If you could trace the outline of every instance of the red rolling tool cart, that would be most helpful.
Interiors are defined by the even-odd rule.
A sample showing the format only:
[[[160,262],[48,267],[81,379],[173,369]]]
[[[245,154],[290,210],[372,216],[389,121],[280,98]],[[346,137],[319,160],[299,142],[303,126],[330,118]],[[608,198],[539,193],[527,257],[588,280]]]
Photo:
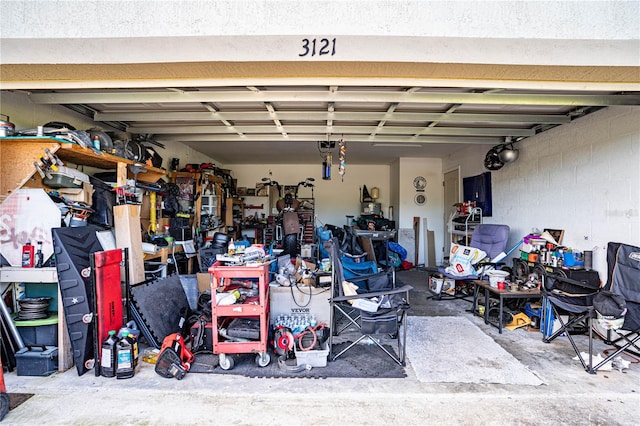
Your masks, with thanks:
[[[208,270],[212,278],[212,321],[213,327],[217,327],[217,332],[213,332],[213,353],[219,355],[219,364],[222,369],[229,370],[233,368],[235,364],[234,358],[228,355],[249,353],[256,354],[255,362],[261,367],[269,365],[271,359],[268,350],[269,300],[269,262],[255,266],[224,266],[217,260]],[[216,295],[234,287],[234,282],[247,281],[257,284],[258,296],[231,304],[218,304]],[[234,325],[240,324],[240,334],[231,332]],[[242,330],[243,322],[252,326],[246,327]],[[243,330],[247,335],[242,335]]]

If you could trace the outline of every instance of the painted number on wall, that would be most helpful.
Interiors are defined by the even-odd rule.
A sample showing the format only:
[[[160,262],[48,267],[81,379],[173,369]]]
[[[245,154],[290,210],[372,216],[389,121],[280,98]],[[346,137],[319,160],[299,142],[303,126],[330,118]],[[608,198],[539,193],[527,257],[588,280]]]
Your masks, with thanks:
[[[334,56],[336,52],[336,38],[330,39],[324,38],[320,39],[312,38],[314,39],[303,38],[301,47],[302,49],[298,56],[302,57],[309,56],[323,56],[327,55]]]

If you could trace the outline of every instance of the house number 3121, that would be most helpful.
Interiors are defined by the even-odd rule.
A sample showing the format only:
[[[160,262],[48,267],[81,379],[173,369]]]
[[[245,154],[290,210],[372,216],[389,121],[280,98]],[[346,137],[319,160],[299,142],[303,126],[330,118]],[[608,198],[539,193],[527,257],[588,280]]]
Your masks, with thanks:
[[[330,39],[324,38],[320,39],[312,38],[314,39],[303,38],[302,41],[302,50],[299,54],[300,57],[311,56],[320,56],[327,55],[334,56],[336,52],[336,38]]]

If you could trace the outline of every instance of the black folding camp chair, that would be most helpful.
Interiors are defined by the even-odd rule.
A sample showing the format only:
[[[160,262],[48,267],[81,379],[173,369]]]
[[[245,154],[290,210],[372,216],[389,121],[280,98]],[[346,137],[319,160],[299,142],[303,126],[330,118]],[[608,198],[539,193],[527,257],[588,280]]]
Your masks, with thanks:
[[[626,244],[610,242],[607,249],[607,257],[608,271],[606,284],[601,288],[586,280],[580,281],[557,275],[548,274],[544,276],[543,294],[545,305],[550,305],[551,313],[560,323],[560,328],[548,336],[543,337],[544,342],[548,343],[565,334],[586,371],[592,374],[605,365],[611,362],[624,351],[640,352],[640,248]],[[594,366],[593,362],[593,350],[594,328],[597,324],[605,330],[604,343],[612,344],[617,348]],[[572,334],[572,329],[579,323],[585,323],[588,328],[588,359],[585,359]],[[606,305],[612,305],[613,312],[605,312]],[[562,318],[561,313],[569,314],[567,323]],[[609,298],[612,303],[606,303]]]
[[[330,351],[329,359],[333,361],[347,352],[364,339],[368,338],[374,346],[379,348],[398,364],[404,366],[406,355],[406,319],[409,306],[409,291],[413,288],[408,285],[396,286],[391,268],[357,276],[352,275],[346,280],[338,240],[334,238],[323,243],[330,255],[333,275],[333,291],[330,299],[331,309],[331,334],[329,344]],[[359,335],[336,355],[333,350],[334,338],[348,330],[355,330]],[[397,342],[397,354],[387,348],[382,341],[374,337],[375,335],[387,337]]]

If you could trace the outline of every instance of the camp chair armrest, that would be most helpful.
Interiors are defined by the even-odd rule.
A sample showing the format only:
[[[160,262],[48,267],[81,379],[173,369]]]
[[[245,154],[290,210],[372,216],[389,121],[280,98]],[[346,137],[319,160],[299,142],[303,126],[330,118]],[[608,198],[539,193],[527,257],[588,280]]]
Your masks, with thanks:
[[[403,293],[407,293],[414,288],[409,285],[403,285],[402,287],[386,290],[379,291],[347,296],[348,295],[335,297],[334,296],[333,301],[336,302],[341,302],[349,300],[359,299],[370,298],[381,296]]]
[[[548,278],[552,278],[558,282],[562,282],[571,284],[579,286],[592,291],[595,289],[593,287],[589,286],[587,282],[572,279],[558,275],[554,274],[546,274],[547,279]],[[554,285],[551,289],[553,289]]]
[[[504,262],[491,262],[487,261],[485,262],[481,261],[474,265],[474,269],[478,270],[485,267],[492,267],[497,270],[506,265]]]
[[[353,254],[345,252],[342,252],[342,255],[352,259],[362,259],[367,256],[367,253],[357,254]]]
[[[390,275],[390,271],[386,270],[375,273],[363,275],[360,275],[346,279],[346,280],[350,282],[355,283],[368,280],[372,278],[374,278],[386,275]]]

